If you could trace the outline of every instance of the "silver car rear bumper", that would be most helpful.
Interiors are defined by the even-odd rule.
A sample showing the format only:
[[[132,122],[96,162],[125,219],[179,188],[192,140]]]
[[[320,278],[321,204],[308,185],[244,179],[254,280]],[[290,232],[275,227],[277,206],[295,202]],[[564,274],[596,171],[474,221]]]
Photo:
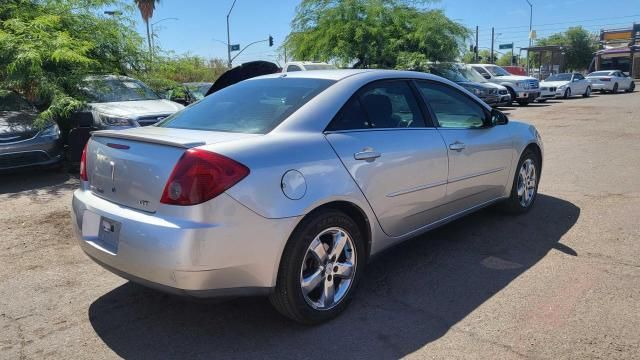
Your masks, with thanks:
[[[74,232],[83,251],[93,260],[115,274],[135,282],[167,292],[200,297],[248,295],[268,293],[274,286],[281,254],[288,236],[300,218],[269,219],[259,216],[227,195],[223,194],[206,203],[191,207],[163,206],[154,214],[126,208],[95,196],[90,191],[81,189],[73,193],[72,216]],[[114,231],[117,235],[116,245],[100,230],[104,220],[116,225]],[[191,219],[199,212],[202,222],[196,222],[179,216],[186,215]]]

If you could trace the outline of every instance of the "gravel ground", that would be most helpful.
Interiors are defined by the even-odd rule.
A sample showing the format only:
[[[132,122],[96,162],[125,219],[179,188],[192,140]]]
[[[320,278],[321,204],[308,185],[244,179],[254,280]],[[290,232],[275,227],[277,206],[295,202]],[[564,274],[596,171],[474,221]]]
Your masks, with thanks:
[[[459,358],[640,359],[640,166],[640,93],[629,94],[603,95],[505,109],[509,116],[536,124],[544,139],[546,154],[539,196],[534,210],[525,216],[509,217],[488,209],[403,244],[373,261],[350,309],[335,321],[316,327],[300,326],[280,317],[263,298],[252,298],[229,301],[193,301],[157,293],[121,279],[88,260],[72,240],[69,217],[71,192],[78,184],[77,178],[62,172],[30,172],[0,177],[0,359],[44,358],[89,359],[114,358],[354,358]]]

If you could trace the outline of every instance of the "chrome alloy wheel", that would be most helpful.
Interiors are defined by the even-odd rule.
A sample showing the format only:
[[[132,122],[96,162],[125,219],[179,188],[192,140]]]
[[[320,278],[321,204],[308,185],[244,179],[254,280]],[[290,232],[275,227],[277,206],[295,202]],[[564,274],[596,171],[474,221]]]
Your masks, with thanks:
[[[317,310],[328,310],[334,307],[344,299],[350,288],[355,276],[357,256],[353,241],[345,229],[333,227],[324,230],[314,238],[307,250],[300,273],[300,284],[305,301],[313,308]]]
[[[525,208],[529,206],[532,202],[535,196],[536,188],[537,175],[534,161],[531,159],[526,159],[521,166],[518,176],[517,189],[517,193],[519,202],[521,206]]]

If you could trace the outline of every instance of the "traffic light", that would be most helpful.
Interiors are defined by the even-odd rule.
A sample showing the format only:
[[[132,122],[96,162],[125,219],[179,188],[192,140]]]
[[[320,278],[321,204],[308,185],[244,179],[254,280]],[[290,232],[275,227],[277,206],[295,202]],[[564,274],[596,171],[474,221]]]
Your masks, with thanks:
[[[269,43],[269,46],[272,47],[274,43],[273,41],[273,37],[270,35],[268,39]]]

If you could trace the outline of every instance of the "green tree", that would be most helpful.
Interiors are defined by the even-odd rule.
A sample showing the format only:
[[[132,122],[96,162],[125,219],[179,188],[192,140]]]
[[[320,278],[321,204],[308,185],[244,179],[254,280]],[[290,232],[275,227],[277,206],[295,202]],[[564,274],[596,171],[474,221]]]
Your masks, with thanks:
[[[537,46],[559,45],[567,47],[565,57],[565,65],[567,69],[577,71],[586,69],[589,65],[598,46],[598,42],[597,37],[591,34],[583,28],[579,26],[570,28],[564,32],[551,35],[546,38],[539,39],[536,43]],[[532,59],[532,63],[536,63],[538,59]]]
[[[149,21],[153,16],[154,11],[156,3],[160,3],[160,0],[134,0],[134,2],[137,6],[139,10],[143,20],[145,22],[149,52],[152,53],[152,48],[150,32],[150,26]]]
[[[434,1],[406,0],[302,0],[296,10],[296,15],[292,22],[292,32],[288,35],[284,45],[287,50],[295,59],[333,61],[359,68],[377,67],[390,68],[409,65],[413,62],[426,59],[432,61],[449,61],[458,57],[465,45],[469,32],[465,27],[447,18],[441,10],[426,10],[421,6]]]
[[[510,51],[508,52],[503,54],[498,57],[496,61],[496,65],[503,66],[510,66],[511,64],[512,59],[512,55]]]

